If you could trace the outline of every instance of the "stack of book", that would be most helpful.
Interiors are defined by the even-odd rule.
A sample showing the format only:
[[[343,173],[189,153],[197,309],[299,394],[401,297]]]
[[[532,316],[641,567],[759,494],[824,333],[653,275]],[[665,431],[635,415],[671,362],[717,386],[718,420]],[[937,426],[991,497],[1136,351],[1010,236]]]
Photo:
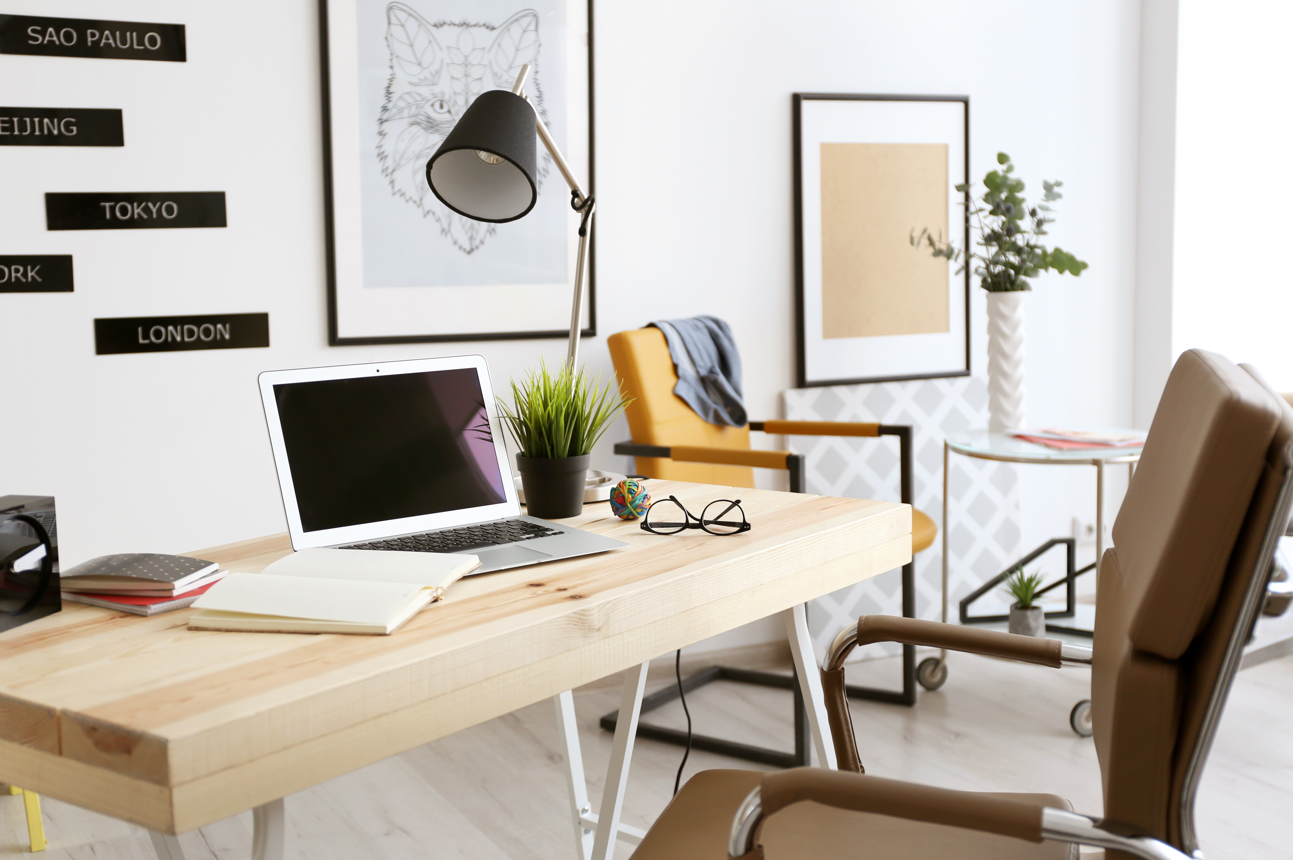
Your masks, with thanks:
[[[225,575],[215,562],[189,557],[148,553],[131,553],[104,556],[93,559],[63,572],[60,583],[64,600],[98,606],[138,615],[149,616],[189,606]]]

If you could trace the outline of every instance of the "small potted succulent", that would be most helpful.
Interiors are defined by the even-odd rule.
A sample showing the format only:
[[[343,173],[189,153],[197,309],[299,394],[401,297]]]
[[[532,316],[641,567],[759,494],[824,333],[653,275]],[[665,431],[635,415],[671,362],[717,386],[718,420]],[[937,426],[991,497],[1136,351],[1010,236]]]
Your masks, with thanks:
[[[582,367],[576,371],[568,363],[554,374],[543,363],[537,372],[529,372],[523,381],[511,380],[512,406],[499,399],[499,409],[518,446],[516,459],[528,512],[533,516],[551,519],[574,516],[582,511],[586,477],[592,449],[613,420],[628,404],[617,386],[602,383],[600,377],[590,380]]]
[[[1036,593],[1042,582],[1042,574],[1037,571],[1027,575],[1021,566],[1016,566],[1013,571],[1005,580],[1004,588],[1015,600],[1009,611],[1009,633],[1040,637],[1045,635],[1045,619],[1043,607],[1033,604]]]

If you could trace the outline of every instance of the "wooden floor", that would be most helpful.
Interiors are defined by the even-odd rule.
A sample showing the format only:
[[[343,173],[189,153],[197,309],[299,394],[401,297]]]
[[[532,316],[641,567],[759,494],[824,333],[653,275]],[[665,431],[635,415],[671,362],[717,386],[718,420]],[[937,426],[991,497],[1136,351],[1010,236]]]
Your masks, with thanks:
[[[552,705],[546,701],[287,798],[288,859],[401,860],[405,858],[472,858],[478,860],[573,857],[573,842],[564,804],[566,797]],[[1073,703],[1086,696],[1087,672],[1080,670],[1055,671],[954,654],[948,683],[941,691],[923,694],[916,709],[857,703],[852,707],[868,772],[956,788],[1051,791],[1069,797],[1079,812],[1100,813],[1099,775],[1091,741],[1074,736],[1066,723]],[[1293,658],[1282,658],[1241,673],[1200,791],[1199,832],[1207,860],[1286,858],[1293,855],[1293,737]],[[21,856],[58,860],[154,860],[150,843],[143,830],[45,797],[43,803],[49,850],[27,855],[21,797],[0,797],[0,859]],[[689,696],[697,731],[788,747],[791,715],[788,693],[722,682]],[[638,744],[624,815],[626,822],[646,827],[668,801],[681,749],[646,741]],[[251,850],[251,815],[245,813],[180,838],[190,860],[244,860]],[[596,728],[597,717],[617,704],[619,688],[605,685],[576,694],[585,757],[597,799],[611,738]],[[864,683],[893,681],[898,668],[893,660],[877,660],[850,670],[850,679]],[[717,756],[693,753],[687,770],[746,766]],[[681,727],[682,710],[676,704],[652,717]],[[630,856],[623,844],[617,857]]]

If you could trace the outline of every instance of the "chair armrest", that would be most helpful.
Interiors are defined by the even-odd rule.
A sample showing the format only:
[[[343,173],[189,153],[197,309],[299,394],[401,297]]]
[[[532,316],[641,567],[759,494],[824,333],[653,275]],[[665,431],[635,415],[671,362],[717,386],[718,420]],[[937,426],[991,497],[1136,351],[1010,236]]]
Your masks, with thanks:
[[[776,435],[797,435],[853,437],[880,437],[881,425],[877,423],[816,421],[771,420],[762,422],[750,422],[750,429]]]
[[[970,829],[1039,843],[1043,841],[1043,804],[856,774],[813,768],[796,768],[767,775],[759,786],[744,801],[733,822],[729,844],[729,856],[740,857],[752,851],[758,822],[797,802],[810,801],[844,810],[885,815],[915,821]]]
[[[1058,641],[902,617],[876,615],[861,617],[856,625],[848,625],[837,635],[823,662],[821,674],[828,720],[835,742],[839,770],[864,773],[848,706],[843,662],[856,646],[884,642],[894,642],[1004,658],[1057,668],[1065,663],[1090,664],[1091,649]]]
[[[615,444],[614,451],[618,454],[639,457],[656,457],[678,461],[775,469],[790,469],[790,459],[799,456],[790,452],[686,445],[660,446],[623,442]]]
[[[837,637],[827,658],[828,668],[842,668],[843,661],[855,646],[883,642],[893,642],[984,655],[1059,668],[1063,661],[1061,641],[911,618],[879,615],[861,616],[856,625],[851,625]],[[851,632],[852,642],[847,641]]]
[[[732,823],[728,848],[729,857],[742,857],[754,850],[759,823],[790,805],[808,800],[843,810],[878,814],[931,824],[950,826],[1039,843],[1045,839],[1111,848],[1148,860],[1193,860],[1188,855],[1142,831],[1115,822],[1096,819],[1030,801],[934,787],[900,781],[812,768],[798,768],[767,775],[759,786],[744,800]]]

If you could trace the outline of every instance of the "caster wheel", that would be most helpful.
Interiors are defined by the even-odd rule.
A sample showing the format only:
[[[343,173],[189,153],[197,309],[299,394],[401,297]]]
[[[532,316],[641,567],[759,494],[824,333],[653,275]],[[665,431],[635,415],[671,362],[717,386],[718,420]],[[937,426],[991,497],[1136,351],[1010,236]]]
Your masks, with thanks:
[[[916,677],[919,684],[927,690],[933,691],[942,687],[948,678],[948,670],[945,662],[941,661],[937,658],[927,658],[919,663],[916,672]]]
[[[1090,737],[1093,733],[1091,706],[1091,700],[1081,700],[1072,709],[1070,717],[1070,725],[1074,732],[1081,737]]]

